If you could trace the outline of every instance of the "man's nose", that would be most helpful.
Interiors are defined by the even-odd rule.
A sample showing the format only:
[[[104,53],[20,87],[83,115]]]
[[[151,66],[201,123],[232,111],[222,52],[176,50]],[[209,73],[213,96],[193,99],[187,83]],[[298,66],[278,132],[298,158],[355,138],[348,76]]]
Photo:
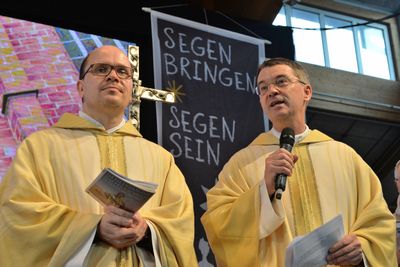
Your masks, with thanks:
[[[111,69],[110,73],[107,75],[107,79],[118,80],[120,79],[115,69]]]
[[[275,96],[279,93],[279,89],[274,84],[270,84],[268,90],[268,96],[271,97]]]

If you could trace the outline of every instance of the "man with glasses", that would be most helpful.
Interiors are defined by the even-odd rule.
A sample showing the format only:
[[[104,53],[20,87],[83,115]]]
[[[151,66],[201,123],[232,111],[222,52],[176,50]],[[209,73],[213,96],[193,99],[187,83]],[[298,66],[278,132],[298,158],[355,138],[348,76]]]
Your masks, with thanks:
[[[333,265],[374,266],[396,266],[395,245],[395,221],[387,206],[382,194],[380,181],[373,171],[353,149],[316,130],[309,129],[305,123],[306,109],[312,95],[312,89],[307,72],[299,63],[283,58],[275,58],[266,61],[259,66],[257,77],[257,90],[262,108],[274,127],[269,131],[261,134],[247,147],[238,152],[228,161],[219,175],[217,184],[207,192],[207,211],[201,218],[218,265],[231,267],[240,266],[285,266],[285,250],[295,237],[305,235],[340,214],[342,215],[345,235],[328,250],[325,263]],[[281,131],[288,127],[294,130],[294,144],[292,153],[279,146]],[[287,175],[286,189],[281,198],[277,198],[275,185],[278,174]],[[314,253],[311,247],[309,253]]]
[[[194,218],[192,198],[182,174],[174,162],[173,156],[160,146],[144,139],[134,127],[131,122],[124,119],[124,112],[132,98],[132,70],[127,56],[119,49],[113,46],[103,46],[92,51],[84,60],[81,67],[77,89],[82,101],[82,110],[78,116],[66,112],[52,128],[36,132],[25,139],[20,146],[13,163],[0,184],[0,266],[197,266],[197,261],[193,247],[194,231]],[[139,180],[155,182],[159,185],[157,191],[141,209],[135,213],[111,206],[103,207],[84,190],[106,166],[128,177]]]

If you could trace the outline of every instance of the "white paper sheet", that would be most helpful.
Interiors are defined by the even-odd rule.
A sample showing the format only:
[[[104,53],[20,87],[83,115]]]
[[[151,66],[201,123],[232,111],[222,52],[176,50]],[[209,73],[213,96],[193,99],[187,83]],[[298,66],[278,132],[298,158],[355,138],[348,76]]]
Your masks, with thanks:
[[[315,267],[327,265],[326,257],[327,257],[329,248],[342,238],[344,233],[343,219],[341,213],[323,225],[306,235],[297,237],[290,243],[286,251],[286,267],[306,267],[313,266]]]

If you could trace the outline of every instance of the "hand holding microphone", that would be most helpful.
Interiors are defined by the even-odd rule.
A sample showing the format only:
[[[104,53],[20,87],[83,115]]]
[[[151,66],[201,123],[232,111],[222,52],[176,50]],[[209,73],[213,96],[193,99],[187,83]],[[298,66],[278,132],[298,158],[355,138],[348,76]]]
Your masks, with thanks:
[[[280,138],[280,147],[283,148],[288,151],[291,152],[295,141],[295,135],[293,129],[292,129],[288,127],[283,129]],[[275,195],[277,199],[281,199],[284,190],[285,192],[287,175],[282,173],[280,173],[276,175],[275,180],[275,188],[276,192]]]

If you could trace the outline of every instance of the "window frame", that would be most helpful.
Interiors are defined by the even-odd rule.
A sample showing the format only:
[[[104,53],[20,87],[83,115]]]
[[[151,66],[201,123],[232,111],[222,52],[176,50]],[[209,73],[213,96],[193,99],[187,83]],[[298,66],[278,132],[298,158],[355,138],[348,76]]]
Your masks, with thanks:
[[[325,18],[328,17],[340,20],[351,21],[353,25],[355,24],[359,24],[368,22],[368,20],[358,18],[336,12],[329,11],[321,9],[298,4],[294,6],[284,5],[283,4],[282,9],[284,9],[287,27],[292,27],[291,18],[293,9],[299,10],[307,12],[311,12],[319,15],[319,19],[321,28],[325,28]],[[383,36],[383,40],[385,44],[385,51],[387,60],[389,75],[389,80],[396,80],[395,68],[394,66],[392,50],[392,43],[390,40],[389,27],[386,22],[380,23],[374,22],[367,25],[366,26],[382,30]],[[360,26],[358,27],[352,27],[351,30],[352,30],[358,70],[357,74],[367,75],[373,77],[380,78],[382,77],[372,76],[364,73],[361,55],[361,49],[360,44],[358,40],[358,36],[359,28],[364,26]],[[326,31],[320,31],[322,44],[325,67],[332,68],[330,64]],[[294,43],[295,48],[297,43]]]

